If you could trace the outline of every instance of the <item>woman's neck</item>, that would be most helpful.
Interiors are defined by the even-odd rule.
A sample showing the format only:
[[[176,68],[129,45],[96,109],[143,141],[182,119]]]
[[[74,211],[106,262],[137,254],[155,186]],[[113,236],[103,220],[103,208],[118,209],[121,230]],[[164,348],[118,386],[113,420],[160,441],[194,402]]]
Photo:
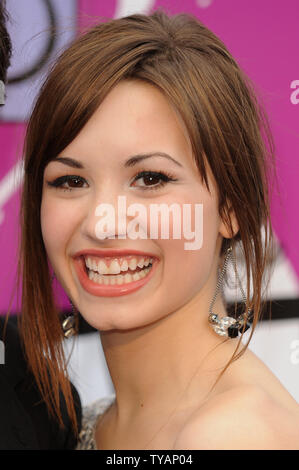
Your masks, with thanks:
[[[208,323],[208,307],[204,302],[196,301],[191,304],[186,305],[179,310],[150,325],[128,331],[114,331],[101,332],[101,337],[103,348],[116,393],[116,399],[119,421],[127,421],[132,417],[149,410],[157,410],[178,402],[184,393],[183,406],[192,406],[194,400],[203,400],[216,380],[222,369],[230,359],[236,347],[236,340],[225,341],[222,337],[217,336]],[[215,307],[222,315],[226,313],[221,301]]]

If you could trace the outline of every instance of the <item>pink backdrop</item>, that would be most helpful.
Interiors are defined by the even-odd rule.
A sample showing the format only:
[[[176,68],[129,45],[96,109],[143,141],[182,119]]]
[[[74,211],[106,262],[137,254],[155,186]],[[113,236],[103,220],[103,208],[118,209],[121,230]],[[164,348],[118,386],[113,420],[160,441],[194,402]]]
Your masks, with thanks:
[[[299,0],[278,1],[260,0],[241,1],[237,0],[136,0],[136,11],[149,13],[158,7],[162,7],[172,14],[183,12],[193,13],[208,27],[220,37],[241,66],[254,82],[268,112],[276,143],[278,171],[281,199],[274,195],[272,201],[272,213],[275,232],[298,277],[299,277],[299,252],[298,248],[299,228],[298,208],[299,202],[298,180],[299,174],[299,78],[298,55],[299,33],[298,23],[299,15]],[[0,313],[6,313],[12,288],[16,265],[16,240],[17,216],[19,200],[19,190],[7,197],[7,186],[5,190],[5,179],[19,158],[23,132],[25,124],[0,122],[1,155],[0,166],[0,217],[4,217],[0,226],[0,241],[2,249],[2,269],[0,273]],[[78,27],[89,25],[95,22],[93,15],[111,17],[122,16],[129,11],[132,1],[120,0],[78,0]],[[62,307],[68,307],[68,301],[60,288],[59,296]],[[16,299],[12,305],[17,310]]]

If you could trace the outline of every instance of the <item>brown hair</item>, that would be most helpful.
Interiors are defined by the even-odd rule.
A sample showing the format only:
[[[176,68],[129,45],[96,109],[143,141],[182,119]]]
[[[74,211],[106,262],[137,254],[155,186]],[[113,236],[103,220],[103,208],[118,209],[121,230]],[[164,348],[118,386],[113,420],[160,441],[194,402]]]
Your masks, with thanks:
[[[28,125],[25,143],[24,162],[25,172],[21,206],[21,239],[18,272],[22,272],[22,308],[21,323],[26,353],[31,367],[50,410],[60,417],[58,391],[60,386],[65,397],[69,413],[75,423],[75,416],[69,386],[65,376],[66,370],[62,347],[62,334],[57,308],[54,304],[47,256],[41,232],[40,211],[44,167],[52,160],[74,139],[113,87],[122,79],[136,79],[145,81],[158,87],[175,107],[183,119],[189,134],[197,167],[208,189],[206,166],[208,162],[218,186],[219,198],[219,212],[230,228],[229,203],[234,208],[240,231],[231,239],[223,239],[220,264],[229,243],[241,245],[245,257],[247,280],[247,306],[253,308],[254,316],[251,334],[248,343],[238,355],[234,354],[224,370],[245,351],[260,316],[262,304],[262,280],[266,265],[272,254],[272,233],[269,209],[269,178],[274,167],[273,144],[265,115],[258,103],[249,80],[242,72],[222,42],[192,15],[181,14],[170,17],[159,9],[151,15],[136,14],[98,24],[79,37],[63,52],[53,67],[40,92]],[[249,298],[252,275],[253,296]],[[266,232],[263,239],[262,228]]]

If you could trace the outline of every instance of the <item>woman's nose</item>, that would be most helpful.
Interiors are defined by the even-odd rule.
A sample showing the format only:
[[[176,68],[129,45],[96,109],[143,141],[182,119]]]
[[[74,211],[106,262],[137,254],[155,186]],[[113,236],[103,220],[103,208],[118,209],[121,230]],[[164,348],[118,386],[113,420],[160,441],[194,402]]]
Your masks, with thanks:
[[[127,223],[128,223],[126,211],[127,205],[127,196],[118,194],[117,192],[112,193],[111,191],[105,197],[103,193],[92,201],[89,201],[89,206],[83,219],[81,225],[81,233],[86,238],[99,241],[108,238],[126,238]]]

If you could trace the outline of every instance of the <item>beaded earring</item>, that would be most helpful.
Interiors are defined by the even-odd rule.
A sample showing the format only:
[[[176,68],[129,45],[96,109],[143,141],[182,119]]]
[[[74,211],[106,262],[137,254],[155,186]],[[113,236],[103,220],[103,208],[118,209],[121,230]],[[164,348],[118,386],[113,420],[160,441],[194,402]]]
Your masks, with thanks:
[[[247,312],[242,313],[236,319],[230,316],[226,316],[219,318],[218,314],[213,312],[213,307],[218,293],[223,291],[223,280],[227,265],[230,257],[232,257],[236,279],[237,279],[241,292],[244,304],[246,305],[246,297],[238,274],[235,257],[233,251],[232,246],[230,246],[227,251],[223,267],[217,281],[215,292],[209,308],[209,313],[208,320],[214,330],[218,335],[233,338],[237,337],[239,333],[247,331],[250,327],[253,314],[250,308]]]

